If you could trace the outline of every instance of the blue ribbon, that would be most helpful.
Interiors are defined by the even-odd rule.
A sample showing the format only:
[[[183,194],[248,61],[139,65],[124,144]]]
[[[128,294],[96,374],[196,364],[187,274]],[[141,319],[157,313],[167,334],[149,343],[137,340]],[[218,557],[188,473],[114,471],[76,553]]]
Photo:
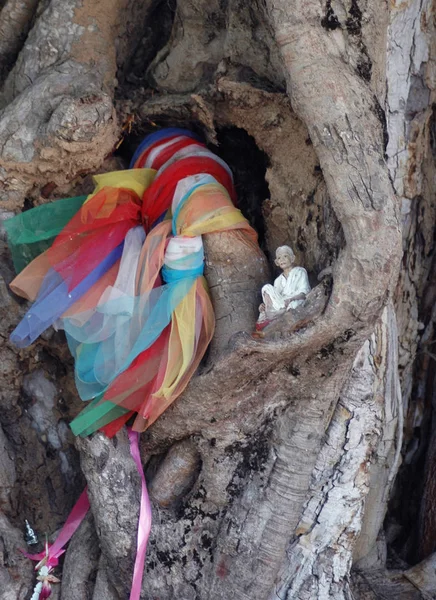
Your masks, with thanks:
[[[31,344],[67,310],[95,284],[115,263],[121,256],[124,243],[123,242],[109,253],[97,267],[72,290],[68,290],[69,284],[53,268],[48,271],[44,279],[39,293],[35,302],[12,333],[10,339],[16,346],[22,348]]]
[[[185,129],[179,128],[167,128],[162,130],[157,131],[147,136],[141,143],[136,150],[132,158],[130,163],[129,168],[133,168],[136,162],[142,153],[146,150],[153,144],[158,141],[163,140],[170,137],[177,136],[184,136],[200,141],[200,137],[191,131]]]

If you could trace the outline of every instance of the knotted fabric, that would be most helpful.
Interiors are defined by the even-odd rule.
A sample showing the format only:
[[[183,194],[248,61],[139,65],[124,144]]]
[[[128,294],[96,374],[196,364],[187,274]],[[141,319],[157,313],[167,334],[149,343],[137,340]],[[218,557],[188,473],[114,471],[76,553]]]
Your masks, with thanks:
[[[5,222],[15,267],[19,273],[10,286],[14,292],[34,302],[10,337],[18,347],[29,346],[50,325],[64,330],[75,361],[75,381],[80,398],[91,401],[71,425],[75,434],[85,436],[101,428],[110,437],[134,414],[133,430],[144,431],[181,394],[195,372],[213,336],[215,319],[206,281],[203,276],[204,256],[202,234],[233,230],[250,246],[257,245],[257,235],[234,204],[235,193],[231,171],[225,163],[206,148],[193,133],[172,127],[146,137],[134,155],[130,169],[95,176],[95,190],[90,196],[65,199],[27,211]]]

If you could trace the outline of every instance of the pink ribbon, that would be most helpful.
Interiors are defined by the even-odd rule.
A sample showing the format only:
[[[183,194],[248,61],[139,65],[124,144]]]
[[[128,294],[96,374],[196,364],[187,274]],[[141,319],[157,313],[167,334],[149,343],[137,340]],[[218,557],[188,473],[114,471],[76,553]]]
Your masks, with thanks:
[[[73,508],[66,522],[54,543],[48,547],[48,552],[44,551],[38,554],[32,554],[22,551],[25,556],[32,560],[40,562],[47,557],[45,564],[49,567],[54,567],[58,565],[58,559],[65,551],[64,547],[73,535],[86,515],[90,507],[89,500],[87,492],[87,488],[85,488]]]
[[[148,540],[151,529],[152,519],[151,505],[149,498],[139,450],[139,434],[128,427],[128,434],[130,445],[130,451],[136,465],[141,479],[141,499],[137,538],[137,548],[134,569],[131,592],[129,600],[139,600],[140,598],[145,558]]]
[[[137,539],[137,546],[130,600],[139,600],[141,591],[146,551],[152,520],[151,506],[148,495],[146,483],[139,451],[139,434],[128,427],[128,433],[131,455],[135,463],[141,479],[141,499]],[[25,556],[34,561],[38,561],[37,569],[41,566],[41,562],[49,567],[54,567],[58,565],[58,559],[65,551],[64,547],[69,541],[86,515],[90,507],[87,488],[85,488],[72,510],[64,526],[61,530],[55,542],[44,551],[38,554],[32,554],[22,551]]]

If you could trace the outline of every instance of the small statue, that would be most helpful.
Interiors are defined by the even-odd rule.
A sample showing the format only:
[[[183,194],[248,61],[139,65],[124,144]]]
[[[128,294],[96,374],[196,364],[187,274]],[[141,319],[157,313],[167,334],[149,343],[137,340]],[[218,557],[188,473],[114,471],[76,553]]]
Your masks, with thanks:
[[[276,278],[273,285],[267,284],[262,287],[262,294],[263,302],[259,307],[259,317],[257,323],[256,329],[261,329],[271,321],[287,311],[296,308],[302,304],[311,288],[309,282],[307,272],[303,267],[293,266],[295,259],[295,255],[292,249],[288,246],[280,246],[276,251],[276,255],[275,264],[284,272],[277,278]]]
[[[27,519],[25,521],[25,538],[24,538],[27,545],[30,546],[38,544],[39,542],[38,538],[34,531],[30,525]]]

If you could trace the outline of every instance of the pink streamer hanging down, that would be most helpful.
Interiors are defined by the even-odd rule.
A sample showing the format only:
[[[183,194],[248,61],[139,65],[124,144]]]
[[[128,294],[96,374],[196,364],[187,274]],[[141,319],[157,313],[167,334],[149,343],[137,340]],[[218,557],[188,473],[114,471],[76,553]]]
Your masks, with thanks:
[[[148,495],[147,488],[139,451],[139,434],[128,427],[128,434],[130,445],[130,451],[141,479],[141,499],[137,539],[137,546],[130,600],[139,600],[140,596],[147,544],[151,528],[152,518],[151,506]],[[47,550],[37,554],[32,554],[22,551],[25,556],[34,561],[43,562],[49,567],[54,567],[58,565],[58,559],[65,551],[64,547],[69,541],[85,517],[90,507],[87,488],[85,488],[72,510],[64,526],[61,530],[56,540]],[[36,568],[40,567],[39,563]]]
[[[48,558],[46,551],[44,551],[38,554],[32,554],[22,551],[26,557],[34,561],[41,561],[47,557],[45,564],[50,567],[54,567],[58,565],[58,559],[65,551],[64,547],[71,538],[88,512],[90,506],[87,492],[87,488],[85,488],[73,508],[64,526],[61,530],[55,542],[48,547]]]
[[[139,450],[139,433],[134,431],[128,426],[128,434],[130,445],[130,451],[137,467],[138,472],[141,478],[141,498],[137,540],[137,546],[132,585],[130,596],[130,600],[139,600],[140,597],[145,558],[148,540],[151,528],[152,518],[151,506],[149,498]]]

